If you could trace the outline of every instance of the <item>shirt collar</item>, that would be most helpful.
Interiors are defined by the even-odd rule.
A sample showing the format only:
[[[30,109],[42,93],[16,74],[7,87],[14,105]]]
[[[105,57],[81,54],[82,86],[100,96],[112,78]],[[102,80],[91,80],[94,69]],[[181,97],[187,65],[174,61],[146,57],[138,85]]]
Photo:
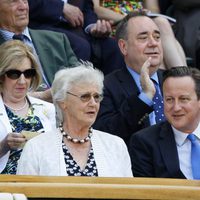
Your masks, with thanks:
[[[0,29],[0,34],[3,38],[3,39],[7,41],[8,40],[12,40],[13,36],[15,33],[14,32],[10,32],[10,31],[4,29]],[[22,33],[22,34],[26,36],[26,40],[28,40],[32,42],[32,40],[30,36],[30,34],[27,26]]]
[[[128,70],[135,81],[138,88],[139,88],[139,89],[141,93],[142,89],[140,83],[140,74],[138,74],[135,70],[134,71],[131,67],[127,66],[127,70]],[[159,86],[158,76],[156,71],[151,77],[151,79],[153,79]]]
[[[188,133],[184,133],[184,132],[178,130],[172,126],[172,127],[175,137],[176,144],[179,146],[182,146],[186,141],[187,136],[189,135]],[[196,135],[197,138],[200,139],[200,122],[197,127],[192,133],[195,135]]]

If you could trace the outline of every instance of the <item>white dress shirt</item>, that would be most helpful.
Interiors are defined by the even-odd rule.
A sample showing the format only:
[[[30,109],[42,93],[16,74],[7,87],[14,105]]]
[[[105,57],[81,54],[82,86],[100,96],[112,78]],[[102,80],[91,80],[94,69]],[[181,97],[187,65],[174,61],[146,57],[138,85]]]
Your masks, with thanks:
[[[191,142],[188,138],[187,140],[188,133],[185,133],[178,130],[173,127],[172,127],[174,134],[177,148],[179,160],[180,169],[187,179],[193,179],[192,171],[191,160]],[[198,138],[199,144],[200,142],[200,122],[198,126],[193,132],[193,133]]]

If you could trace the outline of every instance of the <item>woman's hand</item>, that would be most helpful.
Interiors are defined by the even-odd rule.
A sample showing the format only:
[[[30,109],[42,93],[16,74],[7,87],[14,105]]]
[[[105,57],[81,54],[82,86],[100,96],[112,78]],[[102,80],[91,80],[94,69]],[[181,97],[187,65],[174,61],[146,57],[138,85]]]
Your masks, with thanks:
[[[26,137],[21,134],[13,133],[8,134],[1,142],[0,145],[0,158],[4,155],[10,150],[17,150],[25,141],[26,143]]]

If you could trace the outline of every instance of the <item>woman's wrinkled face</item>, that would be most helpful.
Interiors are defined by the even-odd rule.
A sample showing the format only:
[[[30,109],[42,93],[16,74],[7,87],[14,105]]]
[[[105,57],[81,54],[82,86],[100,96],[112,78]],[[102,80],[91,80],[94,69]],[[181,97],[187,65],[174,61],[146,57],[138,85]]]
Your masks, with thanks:
[[[23,99],[26,95],[31,84],[32,79],[30,78],[25,78],[24,74],[21,74],[19,78],[15,79],[13,79],[9,78],[5,73],[3,83],[3,95],[5,100],[5,97],[8,101],[8,99],[17,101],[18,100]],[[29,59],[28,58],[24,58],[22,61],[22,62],[16,64],[15,62],[11,63],[11,65],[9,68],[9,70],[13,69],[18,70],[22,72],[28,69],[31,69],[31,63]]]
[[[82,84],[78,85],[74,85],[67,93],[67,98],[63,105],[62,109],[64,110],[64,117],[67,121],[67,123],[85,127],[89,127],[93,124],[96,119],[99,110],[100,104],[100,102],[102,99],[99,88],[94,84]]]

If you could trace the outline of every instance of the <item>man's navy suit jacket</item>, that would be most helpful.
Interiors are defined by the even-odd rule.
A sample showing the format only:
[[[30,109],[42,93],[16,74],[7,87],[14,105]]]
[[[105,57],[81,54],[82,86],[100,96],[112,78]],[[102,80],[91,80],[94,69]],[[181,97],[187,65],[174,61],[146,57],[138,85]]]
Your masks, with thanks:
[[[173,131],[171,125],[167,122],[162,122],[158,124],[144,129],[132,135],[130,142],[129,150],[132,163],[132,167],[134,176],[139,177],[152,177],[173,178],[182,178],[182,179],[186,178],[181,171],[179,165],[179,161],[177,149]]]
[[[29,26],[32,28],[49,28],[53,26],[53,25],[57,26],[61,21],[61,17],[63,14],[63,8],[64,2],[61,0],[28,0],[29,6],[29,13],[30,21]],[[93,4],[92,0],[80,0],[79,9],[83,12],[84,16],[84,26],[83,28],[87,27],[89,24],[96,23],[97,19],[97,17],[93,9]],[[63,27],[66,29],[67,24],[68,23],[63,23]],[[70,1],[68,2],[73,4],[73,0],[71,0],[71,3]],[[70,28],[70,26],[67,27],[68,28]]]
[[[124,139],[127,144],[129,140],[131,135],[135,132],[150,125],[149,119],[149,115],[153,110],[153,108],[144,103],[138,96],[139,94],[139,90],[133,78],[127,68],[123,68],[112,73],[106,76],[104,82],[104,98],[100,105],[100,109],[98,114],[97,119],[94,125],[94,128],[117,135]],[[158,77],[161,86],[162,84],[162,75],[163,71],[158,70]]]

